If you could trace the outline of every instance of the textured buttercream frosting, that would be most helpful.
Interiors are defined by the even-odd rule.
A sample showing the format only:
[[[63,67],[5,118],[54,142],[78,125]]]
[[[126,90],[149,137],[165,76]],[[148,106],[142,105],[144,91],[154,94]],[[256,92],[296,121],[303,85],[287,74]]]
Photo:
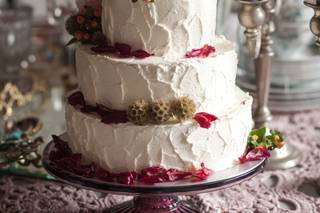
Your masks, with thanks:
[[[193,48],[198,48],[206,44],[211,44],[215,38],[216,14],[217,0],[157,0],[151,4],[141,0],[134,3],[130,0],[103,0],[102,7],[103,7],[102,22],[103,32],[112,44],[116,42],[126,43],[132,45],[134,49],[143,49],[153,53],[157,56],[173,57],[177,58],[181,57],[189,50]]]
[[[74,153],[82,153],[87,160],[96,162],[105,169],[112,172],[117,172],[138,171],[144,168],[152,166],[161,166],[167,168],[174,168],[186,171],[195,168],[200,168],[200,164],[203,163],[208,167],[216,171],[225,169],[232,166],[238,158],[243,154],[247,141],[247,137],[252,127],[251,112],[251,107],[252,101],[251,97],[237,89],[237,98],[231,106],[225,106],[225,112],[216,115],[220,118],[208,129],[203,129],[195,122],[191,120],[183,123],[173,124],[139,126],[129,123],[109,125],[102,123],[99,118],[92,114],[85,114],[71,105],[67,105],[66,112],[66,120],[70,146]]]
[[[160,166],[166,168],[174,168],[185,171],[199,168],[202,162],[207,167],[216,171],[225,169],[232,166],[243,153],[247,144],[247,138],[252,126],[251,108],[252,98],[236,87],[235,82],[238,60],[232,43],[221,36],[215,36],[216,14],[216,0],[156,0],[152,4],[142,0],[134,2],[130,0],[102,0],[102,28],[111,46],[117,42],[131,45],[133,50],[144,50],[155,55],[144,59],[128,58],[121,58],[112,54],[95,54],[89,45],[79,45],[76,49],[76,67],[79,87],[87,104],[92,105],[101,104],[109,108],[117,110],[127,110],[129,106],[137,100],[143,99],[148,102],[159,100],[170,101],[186,96],[194,101],[198,112],[202,111],[216,115],[219,119],[208,129],[201,128],[194,120],[189,120],[182,123],[165,123],[158,125],[151,124],[143,126],[135,125],[131,123],[111,124],[102,123],[100,118],[94,113],[87,114],[75,107],[68,104],[66,108],[66,120],[70,146],[73,152],[80,153],[89,161],[95,162],[103,168],[111,172],[120,172],[137,171],[152,166]],[[185,58],[186,53],[192,49],[199,48],[206,44],[214,46],[217,51],[206,58]]]
[[[144,59],[133,59],[135,58],[124,59],[111,55],[98,55],[91,51],[89,46],[79,46],[76,51],[76,64],[78,80],[81,92],[83,93],[86,101],[93,105],[97,103],[107,106],[113,109],[126,110],[130,104],[139,99],[143,99],[147,101],[151,101],[159,99],[164,100],[170,100],[184,96],[187,96],[195,101],[198,110],[215,113],[221,110],[234,99],[234,92],[237,67],[237,56],[234,50],[233,44],[221,37],[215,40],[214,46],[217,48],[217,55],[206,58],[184,58],[172,60],[166,59],[162,57],[151,57]]]

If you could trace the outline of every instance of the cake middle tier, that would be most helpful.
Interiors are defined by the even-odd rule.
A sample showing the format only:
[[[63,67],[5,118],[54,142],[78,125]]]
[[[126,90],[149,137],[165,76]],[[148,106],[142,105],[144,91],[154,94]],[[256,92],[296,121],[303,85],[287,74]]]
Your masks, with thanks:
[[[85,99],[89,104],[94,105],[98,103],[113,109],[122,110],[126,110],[128,106],[137,100],[143,99],[147,101],[162,100],[167,101],[184,96],[187,96],[195,102],[198,110],[216,113],[222,109],[224,105],[231,102],[234,98],[235,81],[237,69],[237,56],[231,43],[224,40],[225,41],[216,44],[218,55],[206,58],[184,58],[174,61],[169,61],[160,57],[151,57],[144,59],[124,59],[113,56],[102,55],[98,55],[91,51],[89,46],[79,46],[76,51],[76,63],[77,75],[80,89],[83,94]]]
[[[143,49],[153,53],[157,56],[176,57],[180,57],[184,55],[186,51],[203,46],[205,44],[209,44],[215,39],[216,14],[217,0],[157,0],[150,2],[143,0],[134,1],[130,0],[104,0],[102,4],[103,9],[102,20],[103,32],[113,45],[115,42],[126,43],[130,45],[135,49]]]
[[[235,88],[236,96],[233,104],[224,106],[225,110],[221,113],[215,114],[219,119],[208,129],[201,128],[195,121],[189,120],[182,123],[174,123],[170,124],[138,126],[131,123],[107,124],[101,122],[101,117],[93,113],[84,113],[78,108],[67,104],[66,109],[66,125],[69,138],[68,142],[70,147],[74,153],[81,153],[88,162],[94,162],[103,168],[110,172],[123,172],[134,171],[138,172],[145,168],[156,166],[160,166],[167,169],[172,168],[184,171],[188,171],[201,168],[203,162],[207,167],[216,171],[225,169],[233,166],[240,156],[244,153],[248,136],[253,124],[251,114],[252,97]]]

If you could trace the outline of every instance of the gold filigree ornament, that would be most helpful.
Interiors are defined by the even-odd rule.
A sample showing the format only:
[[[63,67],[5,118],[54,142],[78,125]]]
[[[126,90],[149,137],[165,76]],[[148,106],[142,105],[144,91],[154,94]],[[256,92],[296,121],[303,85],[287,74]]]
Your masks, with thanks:
[[[22,106],[31,101],[33,96],[33,92],[31,92],[24,94],[20,91],[18,87],[10,82],[6,83],[3,89],[0,93],[0,112],[4,117],[5,119],[11,116],[12,116],[14,107],[18,107]]]
[[[0,117],[3,117],[4,120],[6,120],[12,116],[15,108],[21,107],[35,101],[40,102],[37,104],[37,108],[41,108],[45,102],[47,93],[47,89],[45,81],[33,74],[29,74],[32,81],[32,85],[30,89],[26,92],[22,92],[17,85],[11,82],[6,82],[0,91]]]

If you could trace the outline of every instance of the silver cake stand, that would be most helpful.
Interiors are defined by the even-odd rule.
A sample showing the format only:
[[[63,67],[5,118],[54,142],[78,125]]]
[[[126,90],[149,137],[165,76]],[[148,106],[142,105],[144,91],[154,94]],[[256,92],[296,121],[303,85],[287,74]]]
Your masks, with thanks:
[[[104,193],[117,194],[122,195],[135,196],[132,200],[118,205],[109,209],[105,210],[105,212],[119,213],[127,212],[133,213],[137,212],[142,213],[172,213],[196,213],[201,211],[186,201],[180,200],[178,196],[183,195],[192,195],[220,190],[249,179],[261,172],[265,165],[266,160],[254,161],[235,166],[232,168],[216,172],[207,179],[207,180],[199,182],[191,182],[190,180],[180,181],[169,183],[164,183],[152,185],[145,185],[141,184],[127,185],[102,181],[90,178],[86,178],[60,168],[53,162],[49,159],[50,153],[56,150],[54,142],[50,142],[46,147],[43,154],[43,165],[50,175],[67,184],[77,187]]]

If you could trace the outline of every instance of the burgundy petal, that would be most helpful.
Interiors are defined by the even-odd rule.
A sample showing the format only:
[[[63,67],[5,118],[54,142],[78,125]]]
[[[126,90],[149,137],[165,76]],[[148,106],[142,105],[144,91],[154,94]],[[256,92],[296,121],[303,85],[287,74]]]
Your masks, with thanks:
[[[239,161],[241,164],[249,161],[253,161],[265,159],[270,157],[270,153],[266,146],[262,145],[254,149],[250,150],[246,150],[246,151],[239,159]]]
[[[211,122],[212,122],[218,119],[219,118],[214,115],[204,112],[200,112],[195,115],[199,115],[203,116]]]
[[[92,47],[91,50],[98,54],[117,53],[117,49],[115,47],[111,46],[95,46],[97,47]]]
[[[205,167],[204,163],[201,164],[201,169],[197,170],[195,174],[193,174],[193,176],[195,179],[195,181],[199,181],[206,180],[208,177],[209,176],[213,173],[213,170],[210,169]]]
[[[132,52],[132,56],[137,57],[135,58],[142,59],[147,58],[153,55],[143,50],[137,50]]]
[[[190,172],[186,172],[175,169],[166,169],[162,167],[158,166],[149,167],[142,170],[139,174],[135,172],[111,173],[101,168],[94,163],[88,164],[82,164],[82,154],[70,154],[69,151],[65,152],[65,149],[71,151],[66,142],[62,141],[61,139],[54,135],[54,139],[57,141],[56,146],[59,158],[53,158],[52,160],[56,165],[57,168],[62,169],[66,171],[72,172],[78,175],[89,178],[93,178],[104,181],[121,183],[122,184],[130,185],[138,181],[145,184],[151,184],[167,182],[171,182],[179,180],[187,179],[192,177],[198,181],[201,180],[205,180],[213,171],[204,166],[204,164],[201,164],[201,169],[197,170],[194,174]]]
[[[106,124],[113,124],[124,123],[128,122],[127,114],[126,111],[114,111],[111,113],[103,115],[101,121]]]
[[[83,94],[80,92],[76,92],[74,93],[68,97],[68,102],[70,105],[75,106],[79,105],[84,106],[85,104],[85,102]]]
[[[195,114],[193,117],[193,119],[197,121],[200,126],[200,127],[208,129],[211,127],[212,122],[218,119],[217,117],[211,114],[203,112],[202,112]]]
[[[205,44],[202,48],[196,49],[192,49],[192,50],[187,52],[185,56],[188,58],[198,57],[202,58],[206,58],[207,57],[211,54],[216,52],[216,51],[215,47],[211,46],[206,44],[206,46]]]
[[[130,45],[122,43],[115,43],[115,48],[119,53],[120,56],[131,56],[131,49],[132,49]]]
[[[98,45],[96,46],[104,47],[108,46],[107,38],[105,36],[102,32],[97,32],[95,33],[94,33],[91,40],[93,45]]]

